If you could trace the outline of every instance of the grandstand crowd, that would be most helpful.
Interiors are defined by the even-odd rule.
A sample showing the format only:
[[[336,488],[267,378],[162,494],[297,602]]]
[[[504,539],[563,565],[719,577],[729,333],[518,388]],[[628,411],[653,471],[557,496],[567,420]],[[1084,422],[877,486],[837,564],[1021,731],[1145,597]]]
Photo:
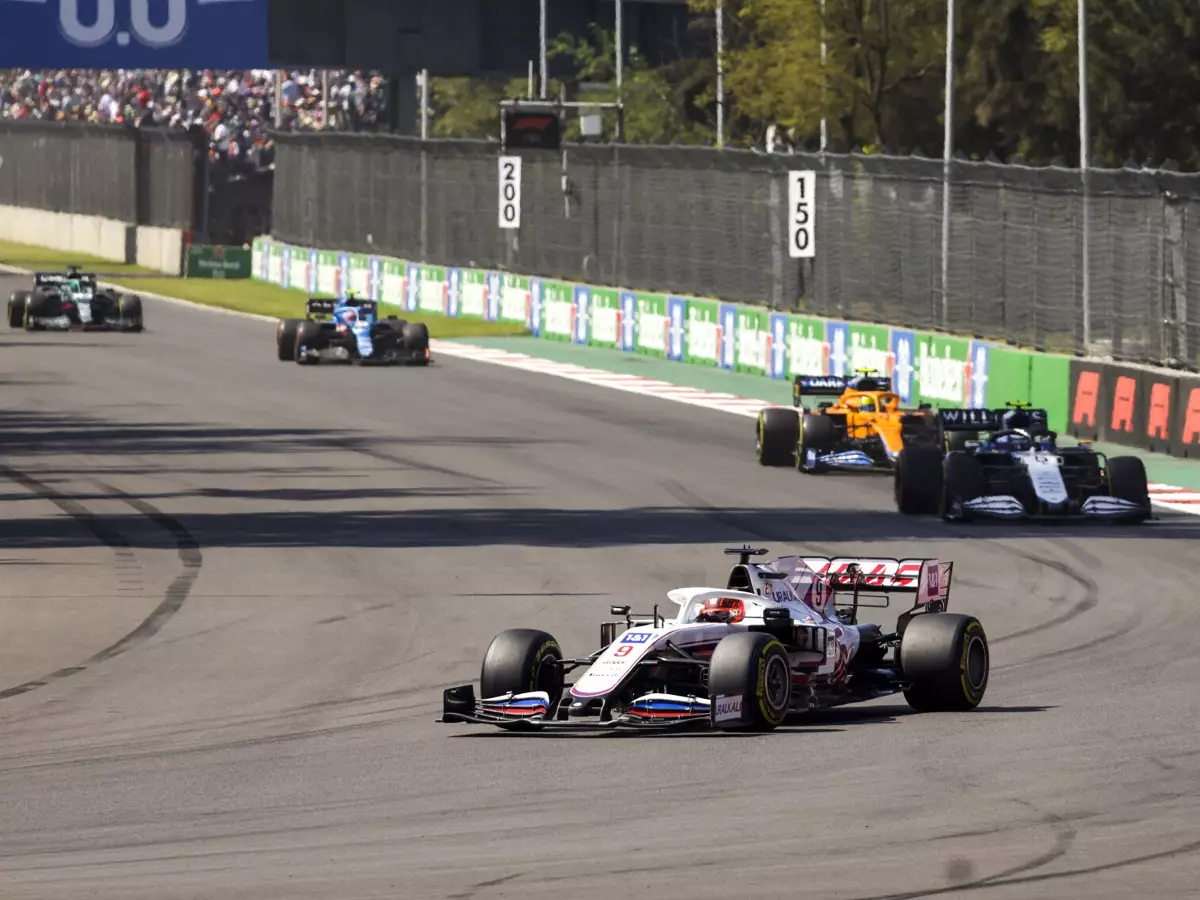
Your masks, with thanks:
[[[380,76],[359,72],[328,72],[329,104],[323,103],[323,80],[320,71],[284,72],[280,108],[276,109],[276,72],[270,69],[239,72],[172,70],[135,71],[63,70],[56,71],[0,70],[0,110],[5,120],[78,121],[187,129],[197,127],[205,129],[214,161],[250,168],[268,167],[275,151],[267,130],[305,131],[327,129],[342,131],[374,130],[384,124],[386,95]]]

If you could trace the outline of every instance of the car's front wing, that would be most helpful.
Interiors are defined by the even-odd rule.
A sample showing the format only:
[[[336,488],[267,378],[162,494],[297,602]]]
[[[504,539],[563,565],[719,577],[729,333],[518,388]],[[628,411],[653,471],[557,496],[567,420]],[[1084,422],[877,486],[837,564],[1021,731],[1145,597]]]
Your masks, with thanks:
[[[990,495],[963,502],[961,506],[962,510],[971,514],[1009,519],[1026,518],[1055,518],[1116,519],[1126,517],[1143,511],[1143,507],[1129,501],[1109,496],[1092,496],[1076,509],[1045,513],[1028,511],[1016,496],[1006,495]]]
[[[545,692],[509,693],[504,695],[476,700],[472,684],[445,689],[443,696],[443,713],[440,723],[487,724],[514,731],[566,730],[607,731],[620,728],[641,729],[658,729],[704,725],[710,723],[710,704],[709,699],[654,693],[639,697],[609,720],[603,721],[596,717],[560,719],[551,708],[549,695]]]
[[[135,327],[136,323],[120,319],[96,321],[86,323],[75,321],[66,316],[56,316],[52,317],[36,317],[31,320],[31,324],[36,328],[51,331],[123,331]]]

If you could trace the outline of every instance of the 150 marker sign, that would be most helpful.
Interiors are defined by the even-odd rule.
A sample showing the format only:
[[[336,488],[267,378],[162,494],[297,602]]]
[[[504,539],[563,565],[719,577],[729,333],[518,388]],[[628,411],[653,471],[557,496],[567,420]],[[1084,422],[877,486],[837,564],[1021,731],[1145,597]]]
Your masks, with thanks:
[[[521,158],[517,156],[500,156],[499,161],[499,227],[503,229],[520,229],[521,204]]]
[[[790,171],[788,175],[789,245],[789,257],[794,258],[815,258],[816,180],[816,171]]]

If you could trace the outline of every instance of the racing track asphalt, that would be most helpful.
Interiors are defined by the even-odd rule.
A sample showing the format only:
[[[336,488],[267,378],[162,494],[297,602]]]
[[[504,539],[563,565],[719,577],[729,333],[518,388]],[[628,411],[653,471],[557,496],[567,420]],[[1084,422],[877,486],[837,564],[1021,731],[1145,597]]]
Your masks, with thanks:
[[[886,480],[864,477],[810,478],[753,464],[750,420],[465,361],[447,360],[426,370],[303,369],[274,360],[272,325],[149,302],[145,335],[0,333],[0,573],[0,894],[5,898],[433,898],[653,896],[659,898],[1111,897],[1188,895],[1200,880],[1197,713],[1196,520],[1173,515],[1141,528],[945,525],[895,516]],[[523,736],[435,723],[443,686],[475,679],[486,642],[503,626],[542,624],[572,653],[592,650],[611,602],[646,608],[673,586],[721,580],[728,564],[720,549],[745,541],[784,551],[943,555],[957,562],[952,607],[979,615],[993,642],[993,677],[983,708],[969,715],[910,715],[901,697],[843,709],[767,736]]]

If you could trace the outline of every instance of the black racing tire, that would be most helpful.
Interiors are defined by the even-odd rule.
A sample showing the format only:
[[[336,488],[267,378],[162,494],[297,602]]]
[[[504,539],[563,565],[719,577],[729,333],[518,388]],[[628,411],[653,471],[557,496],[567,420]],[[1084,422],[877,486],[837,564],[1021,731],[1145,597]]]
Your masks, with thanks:
[[[954,453],[946,456],[942,488],[939,495],[938,514],[945,520],[951,519],[951,508],[955,500],[964,503],[984,495],[985,485],[981,465],[978,459],[971,455],[960,453]],[[960,515],[964,521],[970,518],[970,514],[964,511]]]
[[[942,493],[943,465],[943,455],[938,447],[909,446],[900,451],[894,473],[894,498],[898,511],[907,515],[931,515],[937,513],[939,500]]]
[[[277,342],[278,360],[288,362],[295,361],[297,329],[304,320],[298,319],[280,319],[277,325]]]
[[[948,431],[946,434],[946,447],[948,451],[963,451],[967,449],[966,443],[979,440],[979,433],[970,431]]]
[[[116,312],[123,325],[122,330],[126,332],[137,333],[142,331],[144,326],[142,303],[141,298],[136,295],[114,295]]]
[[[48,317],[61,313],[61,303],[58,298],[35,290],[30,295],[25,305],[22,327],[27,331],[43,330],[43,326],[37,324],[35,320],[40,317]]]
[[[1129,523],[1142,523],[1150,517],[1151,507],[1148,489],[1148,480],[1143,460],[1137,457],[1127,456],[1108,458],[1108,477],[1110,493],[1112,497],[1138,504],[1142,508],[1141,512],[1122,517],[1121,521]]]
[[[800,421],[799,413],[795,409],[781,408],[767,408],[760,411],[756,425],[756,455],[760,465],[770,467],[793,466],[798,445]]]
[[[30,298],[30,292],[26,291],[17,291],[12,294],[8,303],[8,323],[10,328],[19,329],[24,327],[25,317],[25,310]]]
[[[301,321],[296,329],[294,339],[295,343],[293,357],[298,364],[305,365],[314,365],[319,364],[320,360],[300,355],[301,347],[311,345],[321,348],[321,324],[311,321]]]
[[[990,674],[990,651],[983,625],[974,616],[946,613],[924,613],[911,618],[904,632],[899,653],[901,671],[909,686],[904,692],[905,699],[913,709],[922,712],[949,711],[968,711],[977,707],[985,694]]]
[[[551,715],[561,698],[564,687],[563,668],[557,663],[564,657],[559,644],[551,634],[535,629],[509,629],[498,634],[489,645],[482,662],[480,681],[480,698],[486,699],[511,693],[522,693],[543,690],[549,695]]]
[[[772,635],[762,632],[736,632],[727,635],[717,644],[710,661],[708,684],[710,703],[710,721],[713,728],[722,731],[736,730],[769,731],[783,723],[790,709],[792,680],[789,656],[783,644]]]
[[[402,334],[404,329],[408,323],[406,319],[401,318],[394,314],[389,314],[383,321],[387,323],[389,327]]]

